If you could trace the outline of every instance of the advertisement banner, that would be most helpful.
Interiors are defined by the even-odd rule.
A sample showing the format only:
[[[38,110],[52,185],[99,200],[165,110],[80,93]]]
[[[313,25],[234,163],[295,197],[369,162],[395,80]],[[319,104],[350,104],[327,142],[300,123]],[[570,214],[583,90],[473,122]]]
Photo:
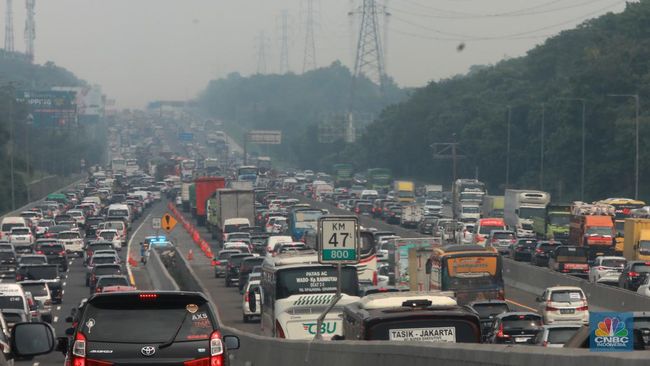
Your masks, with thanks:
[[[46,91],[23,91],[17,93],[17,102],[26,104],[30,115],[34,125],[38,127],[75,127],[77,122],[76,93],[71,91],[60,91],[48,90]]]
[[[590,338],[590,350],[594,352],[625,352],[633,350],[634,338],[634,322],[633,313],[597,312],[590,312]]]

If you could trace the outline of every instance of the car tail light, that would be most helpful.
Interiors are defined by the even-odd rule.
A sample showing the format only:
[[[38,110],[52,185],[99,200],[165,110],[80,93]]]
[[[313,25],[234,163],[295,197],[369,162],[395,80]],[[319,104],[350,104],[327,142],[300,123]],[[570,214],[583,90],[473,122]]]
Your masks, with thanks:
[[[249,294],[250,293],[246,292],[244,294],[244,302],[247,303],[249,302]]]
[[[576,308],[576,311],[588,311],[588,306],[586,305],[579,307]]]
[[[222,366],[224,362],[223,358],[224,348],[220,331],[214,331],[210,337],[210,366]]]
[[[208,357],[204,358],[188,361],[186,361],[182,364],[185,366],[210,366],[211,363],[210,358],[206,358]]]
[[[285,334],[279,322],[279,321],[276,320],[276,337],[279,338],[286,338],[285,335]]]
[[[556,311],[560,310],[558,308],[547,305],[546,307],[546,311]]]
[[[510,338],[510,336],[503,333],[503,324],[500,324],[499,329],[496,335],[499,338]]]
[[[628,277],[632,278],[633,277],[638,277],[639,275],[639,273],[635,272],[629,272],[628,275]]]
[[[213,260],[212,263],[213,266],[217,266],[221,265],[221,262],[217,260]]]
[[[498,239],[496,238],[494,238],[490,241],[493,243],[497,243],[498,241]]]
[[[61,251],[57,254],[60,256],[64,256],[66,253],[66,251],[64,250],[62,251]]]
[[[595,270],[602,271],[606,269],[606,267],[600,266],[599,266],[595,268],[597,269]]]
[[[378,282],[378,275],[377,271],[373,271],[373,273],[372,282],[374,286],[377,286]]]
[[[38,250],[34,252],[37,254],[41,254],[42,256],[43,252],[42,250]]]
[[[86,353],[86,338],[84,334],[78,331],[75,336],[75,340],[73,344],[72,351],[72,366],[86,366],[86,359],[85,361]]]
[[[154,300],[158,298],[158,294],[154,293],[143,293],[139,294],[139,299],[142,300]]]
[[[511,244],[515,244],[516,242],[516,240],[512,239],[510,240]]]

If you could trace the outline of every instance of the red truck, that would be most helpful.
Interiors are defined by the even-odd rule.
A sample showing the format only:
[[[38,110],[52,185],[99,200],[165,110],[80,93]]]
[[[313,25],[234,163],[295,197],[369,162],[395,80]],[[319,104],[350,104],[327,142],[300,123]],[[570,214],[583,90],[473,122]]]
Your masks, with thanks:
[[[226,184],[225,178],[221,177],[200,177],[195,180],[196,211],[197,223],[200,226],[205,226],[207,216],[206,213],[206,201],[219,189],[225,188]]]

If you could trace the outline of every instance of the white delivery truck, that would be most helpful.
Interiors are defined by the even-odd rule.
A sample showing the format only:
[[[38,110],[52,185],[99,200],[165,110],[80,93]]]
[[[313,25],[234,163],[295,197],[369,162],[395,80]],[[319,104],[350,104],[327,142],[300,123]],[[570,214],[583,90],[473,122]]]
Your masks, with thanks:
[[[517,237],[531,237],[535,235],[533,229],[533,219],[537,217],[545,218],[547,206],[550,202],[550,194],[546,192],[533,190],[522,190],[506,189],[504,199],[504,219],[505,223],[511,230],[516,232]]]

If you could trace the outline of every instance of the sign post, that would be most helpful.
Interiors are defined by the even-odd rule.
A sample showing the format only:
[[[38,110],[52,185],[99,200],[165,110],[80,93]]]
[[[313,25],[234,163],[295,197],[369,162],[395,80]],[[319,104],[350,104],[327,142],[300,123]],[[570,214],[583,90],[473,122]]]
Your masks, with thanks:
[[[342,297],[341,290],[342,286],[341,281],[342,266],[345,264],[358,264],[360,256],[360,240],[358,218],[355,216],[322,216],[318,222],[318,238],[319,260],[320,264],[336,264],[337,268],[337,291],[331,302],[317,320],[315,340],[322,340],[322,331],[321,327],[326,316]]]

